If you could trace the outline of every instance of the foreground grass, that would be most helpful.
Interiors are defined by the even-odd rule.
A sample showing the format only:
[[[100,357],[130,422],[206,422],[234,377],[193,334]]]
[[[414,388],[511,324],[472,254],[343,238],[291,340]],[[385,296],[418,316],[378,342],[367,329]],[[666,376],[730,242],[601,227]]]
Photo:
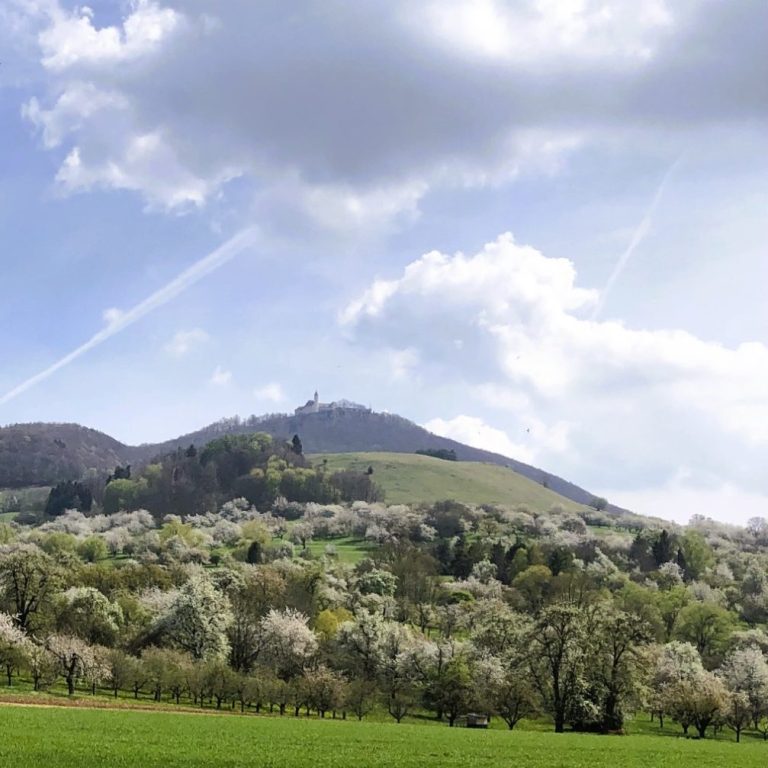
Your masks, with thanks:
[[[362,452],[337,454],[317,454],[310,457],[316,466],[326,461],[329,470],[351,469],[364,472],[370,466],[374,469],[373,480],[385,490],[385,501],[391,504],[424,502],[429,503],[449,499],[472,504],[493,503],[511,505],[525,505],[534,511],[546,512],[556,505],[575,510],[585,508],[506,467],[476,462],[453,462],[415,454]]]
[[[685,740],[638,735],[622,737],[531,732],[479,731],[377,723],[282,719],[247,716],[211,716],[157,712],[20,707],[0,707],[3,726],[0,742],[0,766],[38,766],[65,768],[163,766],[167,768],[258,766],[265,768],[292,768],[301,766],[375,768],[394,766],[405,768],[462,768],[469,766],[532,768],[682,768],[718,768],[722,766],[764,767],[768,760],[768,745],[756,741],[739,745],[726,742]]]

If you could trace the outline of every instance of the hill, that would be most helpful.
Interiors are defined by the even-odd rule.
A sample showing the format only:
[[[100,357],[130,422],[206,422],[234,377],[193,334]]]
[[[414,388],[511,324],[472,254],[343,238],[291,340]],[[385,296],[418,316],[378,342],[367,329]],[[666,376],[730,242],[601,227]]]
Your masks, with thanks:
[[[533,511],[545,512],[557,504],[566,509],[580,509],[582,506],[505,467],[487,463],[448,461],[421,455],[378,452],[323,454],[311,456],[315,465],[325,461],[329,470],[351,469],[363,472],[370,466],[374,469],[373,479],[384,489],[388,503],[433,503],[440,500],[451,499],[465,503],[519,505],[526,505]]]
[[[33,423],[14,425],[0,429],[0,488],[17,488],[52,485],[62,480],[77,479],[91,471],[112,471],[116,465],[130,461],[135,452],[118,441],[101,432],[74,424]]]
[[[557,494],[582,505],[588,505],[594,497],[593,493],[575,484],[541,469],[499,454],[472,447],[432,433],[401,416],[364,410],[340,408],[317,413],[287,414],[273,414],[245,419],[227,419],[161,444],[140,446],[137,450],[142,458],[148,459],[153,455],[193,444],[200,446],[224,434],[245,434],[256,431],[262,431],[276,437],[288,437],[299,433],[306,453],[326,453],[331,454],[364,452],[411,453],[424,449],[438,449],[453,450],[460,461],[492,464],[509,468],[540,486],[544,485]],[[608,506],[608,512],[626,512],[623,508]]]
[[[459,461],[495,465],[513,470],[534,483],[578,504],[585,505],[592,501],[593,493],[562,478],[509,457],[469,446],[431,433],[409,420],[393,414],[372,412],[366,409],[340,407],[314,413],[280,414],[224,419],[201,429],[161,443],[128,446],[103,433],[74,424],[26,424],[0,428],[0,488],[51,485],[61,481],[78,479],[87,473],[112,471],[117,464],[145,464],[160,455],[194,444],[198,448],[221,436],[265,432],[277,438],[287,438],[299,433],[306,453],[340,453],[377,452],[410,454],[423,449],[441,449],[454,451]],[[620,508],[609,506],[608,511],[625,512]]]

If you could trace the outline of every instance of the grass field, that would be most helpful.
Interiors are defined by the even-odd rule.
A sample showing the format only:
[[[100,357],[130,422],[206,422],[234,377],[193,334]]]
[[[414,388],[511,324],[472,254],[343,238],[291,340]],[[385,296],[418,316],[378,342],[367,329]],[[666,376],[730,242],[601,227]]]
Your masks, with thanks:
[[[198,768],[202,766],[280,768],[297,768],[302,766],[372,768],[465,768],[472,765],[493,768],[677,768],[764,767],[768,761],[768,744],[756,741],[746,742],[701,741],[638,735],[621,737],[517,731],[428,728],[405,724],[282,719],[262,717],[4,706],[0,710],[3,727],[0,742],[0,766],[45,766],[49,768],[139,767]]]
[[[362,539],[358,539],[351,537],[341,537],[333,539],[320,539],[309,542],[308,549],[314,556],[319,557],[325,553],[327,547],[333,547],[339,562],[354,565],[377,548],[375,544],[369,541]]]
[[[449,499],[473,504],[492,503],[511,505],[526,505],[533,511],[545,512],[556,504],[568,509],[584,508],[510,469],[496,465],[474,462],[454,462],[413,454],[387,453],[345,453],[312,455],[313,463],[318,464],[325,459],[330,470],[352,469],[364,472],[370,465],[374,469],[373,480],[384,489],[387,503],[401,503],[432,502]]]

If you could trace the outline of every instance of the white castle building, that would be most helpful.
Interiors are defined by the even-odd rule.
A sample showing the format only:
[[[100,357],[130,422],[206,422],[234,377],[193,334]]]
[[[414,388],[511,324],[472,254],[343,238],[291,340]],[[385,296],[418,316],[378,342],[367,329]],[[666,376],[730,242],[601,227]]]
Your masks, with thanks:
[[[360,404],[343,399],[329,403],[320,403],[319,396],[316,390],[313,399],[308,400],[306,404],[295,409],[295,415],[303,415],[307,414],[325,412],[347,410],[370,412],[370,408]]]

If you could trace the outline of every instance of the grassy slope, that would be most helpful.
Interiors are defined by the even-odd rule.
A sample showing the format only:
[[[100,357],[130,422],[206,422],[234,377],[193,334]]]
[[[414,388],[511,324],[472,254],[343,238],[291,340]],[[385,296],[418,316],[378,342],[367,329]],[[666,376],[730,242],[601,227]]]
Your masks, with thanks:
[[[596,768],[675,768],[692,765],[702,768],[719,768],[724,765],[749,768],[766,765],[766,744],[755,740],[743,743],[686,740],[641,735],[621,737],[497,730],[473,731],[443,727],[427,728],[406,724],[281,719],[249,716],[227,716],[52,708],[3,707],[0,716],[4,724],[0,750],[0,766],[43,766],[50,768],[93,768],[100,766],[186,768],[253,766],[269,768],[293,768],[298,766],[376,768],[462,768],[472,766],[531,768],[583,767]]]
[[[373,479],[385,490],[387,503],[433,502],[448,499],[468,503],[495,503],[511,505],[523,504],[535,511],[546,511],[557,504],[569,509],[584,508],[505,467],[475,462],[454,462],[413,454],[387,453],[346,453],[315,455],[311,457],[316,464],[327,458],[329,469],[336,470],[348,468],[364,472],[371,465],[374,470]]]

